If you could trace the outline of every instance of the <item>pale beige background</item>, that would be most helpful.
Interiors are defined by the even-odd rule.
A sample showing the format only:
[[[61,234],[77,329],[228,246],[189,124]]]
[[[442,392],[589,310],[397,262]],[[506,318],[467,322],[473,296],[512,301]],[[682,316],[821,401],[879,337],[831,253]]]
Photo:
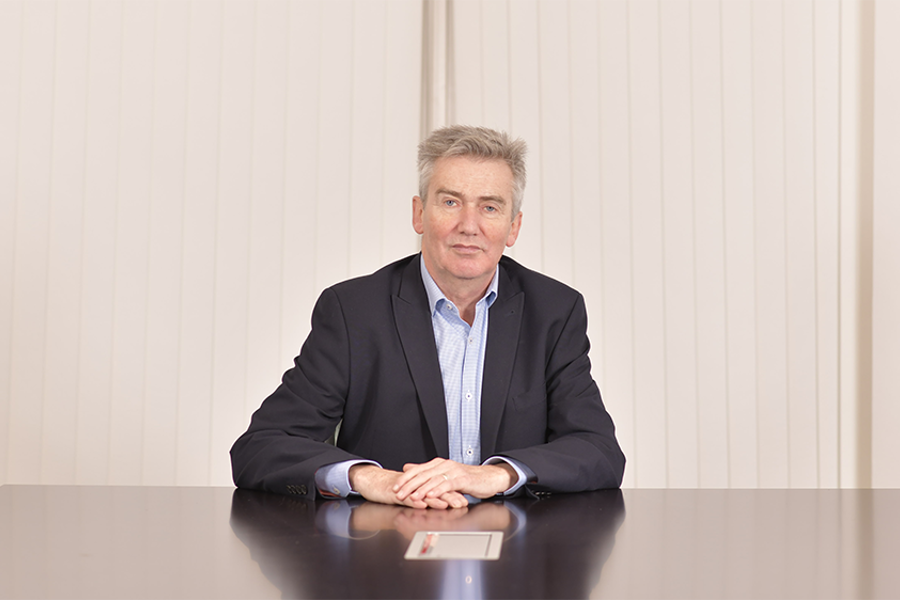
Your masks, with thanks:
[[[300,348],[313,302],[323,287],[416,251],[409,200],[416,190],[415,144],[434,126],[458,121],[503,128],[527,139],[531,148],[523,234],[510,255],[581,290],[588,302],[595,371],[629,460],[625,484],[634,487],[900,487],[900,377],[900,235],[900,115],[900,2],[835,0],[387,1],[0,1],[0,483],[229,485],[228,447]]]

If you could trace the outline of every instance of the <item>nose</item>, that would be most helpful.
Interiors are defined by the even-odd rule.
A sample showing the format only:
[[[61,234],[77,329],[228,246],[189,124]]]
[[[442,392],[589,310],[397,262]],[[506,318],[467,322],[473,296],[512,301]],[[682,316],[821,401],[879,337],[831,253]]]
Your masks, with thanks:
[[[460,212],[459,225],[459,229],[462,233],[471,234],[476,234],[479,228],[478,222],[479,212],[478,207],[468,203],[463,205]]]

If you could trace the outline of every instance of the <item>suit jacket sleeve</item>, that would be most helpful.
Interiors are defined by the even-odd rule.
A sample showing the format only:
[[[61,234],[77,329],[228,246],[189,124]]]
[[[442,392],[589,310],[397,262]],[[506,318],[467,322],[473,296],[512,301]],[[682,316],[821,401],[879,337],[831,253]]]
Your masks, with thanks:
[[[526,484],[529,491],[571,492],[620,487],[626,461],[616,439],[614,424],[604,405],[598,388],[591,375],[591,365],[588,357],[587,318],[583,297],[568,287],[564,292],[557,290],[548,295],[534,289],[527,295],[532,301],[523,320],[510,399],[507,403],[498,440],[497,453],[521,461],[535,473],[536,479]],[[544,426],[542,440],[536,434],[524,433],[524,423],[538,423]],[[531,381],[525,389],[516,389],[516,381]],[[517,423],[522,423],[523,432],[516,432]],[[531,442],[524,446],[520,441],[529,438]]]
[[[292,368],[285,373],[281,384],[253,415],[249,428],[234,444],[231,450],[233,477],[237,487],[310,497],[315,497],[314,474],[319,467],[344,460],[361,458],[327,443],[342,417],[349,379],[349,358],[348,335],[340,304],[334,291],[327,288],[320,297],[313,311],[311,332]]]

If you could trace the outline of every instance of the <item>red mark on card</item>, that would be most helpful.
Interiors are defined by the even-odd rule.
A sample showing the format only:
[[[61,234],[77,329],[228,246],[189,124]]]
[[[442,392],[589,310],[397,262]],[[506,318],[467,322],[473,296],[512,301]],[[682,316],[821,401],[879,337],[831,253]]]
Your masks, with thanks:
[[[419,554],[423,555],[427,554],[434,546],[437,542],[439,535],[434,533],[430,533],[426,535],[426,536]]]

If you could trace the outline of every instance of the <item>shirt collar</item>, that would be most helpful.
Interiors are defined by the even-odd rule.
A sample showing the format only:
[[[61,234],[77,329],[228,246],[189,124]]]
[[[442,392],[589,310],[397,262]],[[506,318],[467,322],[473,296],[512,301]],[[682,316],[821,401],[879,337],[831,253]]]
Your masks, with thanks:
[[[420,271],[429,301],[429,306],[432,310],[432,315],[436,311],[440,309],[439,303],[449,302],[426,268],[423,255],[420,252]],[[499,276],[499,264],[495,270],[492,280],[484,296],[479,302],[484,301],[488,308],[492,305],[497,296]]]

